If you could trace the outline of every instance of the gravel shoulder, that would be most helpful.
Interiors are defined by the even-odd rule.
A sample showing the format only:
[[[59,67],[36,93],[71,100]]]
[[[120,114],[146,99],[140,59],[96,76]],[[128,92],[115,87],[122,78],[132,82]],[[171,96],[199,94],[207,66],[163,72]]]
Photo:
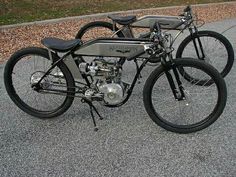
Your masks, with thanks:
[[[96,17],[88,17],[81,19],[71,19],[64,21],[60,21],[56,23],[46,24],[37,24],[17,27],[15,28],[0,28],[0,63],[5,61],[17,50],[24,47],[33,46],[41,46],[40,42],[43,38],[47,37],[52,36],[64,39],[73,39],[80,28],[87,23],[96,20],[103,20],[108,21],[108,19],[104,15]],[[236,18],[236,0],[235,2],[204,5],[197,5],[193,7],[194,12],[197,14],[198,18],[205,21],[206,23],[226,19],[232,18]],[[121,15],[127,15],[131,14],[139,16],[138,17],[146,15],[177,15],[182,13],[184,7],[183,6],[179,7],[173,7],[153,9],[148,9],[141,11],[130,11]]]

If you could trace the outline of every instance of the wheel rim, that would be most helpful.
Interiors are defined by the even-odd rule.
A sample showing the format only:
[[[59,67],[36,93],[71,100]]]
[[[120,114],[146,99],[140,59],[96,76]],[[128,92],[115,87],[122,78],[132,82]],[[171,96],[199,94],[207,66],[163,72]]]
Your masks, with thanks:
[[[204,86],[200,86],[193,80],[192,82],[185,79],[184,75],[179,74],[182,83],[184,88],[184,92],[186,96],[185,100],[179,101],[175,99],[172,92],[165,74],[163,73],[158,77],[152,87],[151,101],[152,107],[156,115],[160,121],[172,127],[176,128],[194,128],[199,126],[203,124],[211,118],[214,114],[218,105],[219,101],[219,97],[218,88],[215,82],[208,84],[205,80],[213,81],[212,77],[198,69],[190,67],[186,67],[180,66],[189,73],[193,76],[195,75],[202,78],[206,84]]]
[[[199,36],[201,42],[203,47],[204,51],[205,58],[203,58],[203,61],[210,64],[216,68],[220,73],[224,73],[226,68],[227,68],[228,60],[229,57],[228,52],[225,45],[217,38],[213,36],[205,35],[201,35],[203,36]],[[194,44],[192,40],[188,43],[187,43],[183,50],[181,57],[183,58],[188,57],[195,58],[199,58],[197,55],[194,45]],[[197,45],[197,47],[200,51],[199,43],[197,42],[197,38],[195,38]],[[202,56],[200,53],[200,58],[201,60]]]
[[[40,93],[32,89],[32,83],[36,83],[45,72],[51,66],[51,62],[46,58],[42,56],[29,54],[21,57],[16,63],[12,69],[11,80],[11,84],[13,91],[16,95],[15,94],[15,99],[27,108],[33,111],[44,112],[48,113],[57,111],[59,109],[63,106],[65,102],[67,97],[64,95],[60,95]],[[54,89],[67,90],[66,86],[67,84],[66,80],[61,70],[57,67],[52,70],[49,76],[45,77],[45,78],[42,82],[42,87],[45,89]]]

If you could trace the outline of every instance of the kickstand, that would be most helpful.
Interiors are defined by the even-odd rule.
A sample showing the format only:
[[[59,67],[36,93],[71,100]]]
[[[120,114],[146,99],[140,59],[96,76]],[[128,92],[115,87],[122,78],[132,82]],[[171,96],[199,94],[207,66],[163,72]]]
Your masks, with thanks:
[[[82,99],[81,102],[83,103],[87,103],[89,105],[91,117],[92,117],[93,122],[95,129],[94,127],[94,131],[98,131],[98,130],[95,119],[93,112],[93,109],[95,111],[98,116],[99,116],[100,120],[103,120],[103,118],[99,113],[96,108],[91,101],[86,99]]]

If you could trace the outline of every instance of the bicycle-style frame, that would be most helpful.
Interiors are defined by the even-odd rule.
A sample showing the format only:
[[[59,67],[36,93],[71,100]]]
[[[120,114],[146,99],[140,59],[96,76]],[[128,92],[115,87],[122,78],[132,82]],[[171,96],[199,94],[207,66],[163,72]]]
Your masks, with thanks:
[[[172,67],[175,77],[176,82],[177,80],[178,87],[176,87],[173,79],[170,73],[166,72],[167,78],[175,98],[180,100],[184,98],[184,94],[181,81],[180,81],[177,70],[174,64],[167,65],[167,58],[173,62],[172,58],[171,51],[167,53],[165,49],[161,50],[161,48],[158,53],[147,54],[147,51],[153,51],[152,47],[156,44],[146,39],[137,39],[131,38],[133,39],[119,38],[99,38],[92,41],[90,41],[81,46],[76,46],[62,57],[56,61],[53,61],[52,65],[45,73],[38,82],[39,83],[32,85],[35,90],[43,90],[40,87],[40,82],[57,66],[59,62],[64,62],[67,66],[71,73],[74,79],[84,79],[87,83],[88,87],[90,85],[87,76],[81,73],[78,66],[72,56],[93,56],[114,57],[125,58],[129,61],[133,60],[136,65],[136,73],[130,86],[127,91],[127,95],[124,100],[120,103],[116,105],[105,105],[111,107],[117,107],[122,105],[126,103],[130,97],[134,87],[139,77],[142,70],[151,58],[156,57],[162,57],[162,62],[161,62],[164,67]],[[58,94],[58,93],[63,94],[71,94],[71,92],[52,89],[47,89],[42,91],[45,93]],[[137,58],[143,58],[143,63],[139,66],[137,62]],[[83,96],[74,96],[78,97],[85,98]],[[176,93],[180,92],[180,94]]]
[[[170,16],[150,15],[144,16],[137,19],[137,20],[130,24],[122,26],[120,29],[117,26],[115,21],[113,19],[113,25],[112,23],[113,29],[113,33],[111,37],[113,37],[118,33],[122,33],[125,38],[135,38],[132,28],[149,28],[155,24],[155,22],[158,22],[161,26],[162,29],[171,30],[177,30],[179,31],[174,38],[174,39],[170,45],[170,47],[172,47],[175,40],[179,37],[181,33],[188,28],[191,37],[193,42],[196,53],[198,58],[202,60],[206,57],[205,56],[202,44],[200,39],[198,35],[196,36],[198,37],[194,38],[193,34],[198,34],[198,31],[197,27],[194,23],[193,15],[191,7],[187,6],[188,7],[184,10],[184,14],[181,16]],[[137,37],[139,38],[149,38],[151,33],[152,32],[148,32],[141,35]],[[199,52],[198,46],[200,47],[200,51]]]

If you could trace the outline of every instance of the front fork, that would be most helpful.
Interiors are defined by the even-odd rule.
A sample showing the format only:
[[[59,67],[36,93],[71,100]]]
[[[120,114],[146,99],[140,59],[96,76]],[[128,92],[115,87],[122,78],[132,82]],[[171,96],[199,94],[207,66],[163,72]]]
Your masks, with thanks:
[[[201,41],[199,36],[198,31],[196,26],[192,27],[194,28],[189,28],[191,38],[193,42],[194,46],[198,59],[203,60],[205,59],[205,55]],[[193,36],[196,35],[196,38]],[[199,45],[199,49],[198,47]]]
[[[164,67],[164,71],[165,73],[170,86],[175,99],[179,101],[184,100],[185,98],[184,87],[183,89],[182,83],[180,79],[178,69],[175,64],[172,58],[170,60],[170,66],[167,66],[166,61],[164,60],[162,60],[162,64]],[[173,71],[173,74],[170,73],[171,70]],[[171,57],[170,55],[169,57]],[[169,69],[170,67],[171,69]]]

